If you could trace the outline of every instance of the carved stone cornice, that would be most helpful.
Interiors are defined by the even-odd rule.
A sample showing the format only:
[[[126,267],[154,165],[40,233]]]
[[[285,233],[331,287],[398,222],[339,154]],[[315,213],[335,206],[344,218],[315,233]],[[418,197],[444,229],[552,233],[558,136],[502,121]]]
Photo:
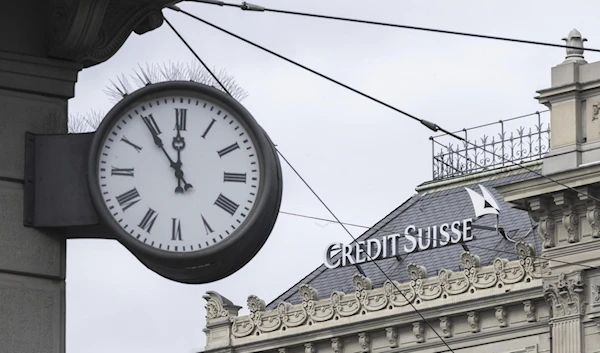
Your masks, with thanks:
[[[415,337],[415,342],[418,343],[424,343],[425,341],[425,334],[424,336],[425,329],[424,324],[421,322],[416,322],[414,323],[413,324],[413,333]]]
[[[48,26],[48,55],[52,57],[70,61],[79,62],[85,67],[89,67],[105,61],[115,54],[132,32],[141,34],[157,28],[163,24],[162,8],[167,5],[176,2],[172,0],[81,0],[77,1],[67,0],[52,0],[49,5],[51,13]]]
[[[588,203],[586,214],[587,221],[589,222],[592,231],[591,234],[593,238],[600,238],[600,203],[594,200],[590,200]]]
[[[535,322],[536,320],[536,307],[534,303],[530,300],[526,300],[523,304],[524,304],[524,309],[527,319],[528,322]]]
[[[574,315],[584,315],[587,302],[585,302],[584,283],[583,277],[581,271],[574,271],[567,274],[561,273],[553,280],[546,279],[544,283],[544,295],[550,306],[552,318],[557,318]]]
[[[497,306],[495,309],[495,314],[496,318],[498,321],[498,326],[501,327],[506,327],[507,325],[507,311],[505,307],[503,306]]]
[[[343,351],[343,341],[341,338],[335,337],[333,338],[332,339],[332,349],[334,353],[342,353]]]
[[[371,350],[371,342],[369,333],[366,332],[362,332],[358,334],[358,341],[360,348],[360,352],[365,353],[369,353]]]
[[[231,301],[217,293],[213,291],[208,291],[203,297],[207,302],[205,307],[206,311],[206,317],[207,321],[209,321],[221,318],[227,318],[227,323],[230,316],[237,316],[239,311],[241,307],[234,305]]]
[[[445,338],[449,338],[452,337],[452,325],[453,323],[451,318],[444,316],[440,318],[440,328],[442,332],[442,336]]]
[[[472,333],[476,333],[480,331],[480,327],[479,322],[480,318],[479,317],[479,313],[475,311],[470,311],[466,314],[468,315],[467,320],[468,323],[470,327]]]
[[[538,228],[537,230],[539,235],[543,242],[543,249],[556,247],[556,241],[555,224],[554,220],[551,216],[551,203],[548,197],[544,196],[542,197],[534,197],[529,200],[529,205],[530,213],[533,219],[539,222]]]
[[[388,327],[384,330],[386,330],[386,337],[388,341],[389,347],[390,348],[397,348],[398,346],[398,332],[396,328],[394,327]]]

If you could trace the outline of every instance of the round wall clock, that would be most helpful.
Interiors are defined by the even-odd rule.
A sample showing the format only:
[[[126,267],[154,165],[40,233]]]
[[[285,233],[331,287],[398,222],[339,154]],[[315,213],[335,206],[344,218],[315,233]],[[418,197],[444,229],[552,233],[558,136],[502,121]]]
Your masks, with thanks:
[[[212,278],[223,277],[240,268],[252,259],[267,239],[275,223],[281,202],[282,186],[281,168],[274,146],[264,131],[245,108],[234,99],[215,88],[193,82],[173,81],[149,85],[127,96],[109,112],[95,133],[90,150],[88,170],[88,181],[92,202],[100,218],[120,242],[151,268],[196,269],[208,266],[225,268],[224,272],[212,274]]]

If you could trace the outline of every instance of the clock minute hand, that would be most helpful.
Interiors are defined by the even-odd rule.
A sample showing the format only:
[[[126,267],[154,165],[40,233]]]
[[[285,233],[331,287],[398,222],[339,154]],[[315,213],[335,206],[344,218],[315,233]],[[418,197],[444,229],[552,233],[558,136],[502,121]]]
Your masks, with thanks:
[[[163,152],[169,161],[171,166],[175,171],[175,175],[178,179],[179,185],[183,181],[187,185],[191,187],[183,178],[183,173],[181,170],[181,164],[179,161],[179,152],[178,155],[178,163],[174,162],[165,149],[162,140],[158,135],[160,130],[158,128],[152,116],[150,115],[146,117],[142,115],[142,119],[152,135],[154,142]],[[178,189],[180,189],[180,185],[175,191],[178,192]]]

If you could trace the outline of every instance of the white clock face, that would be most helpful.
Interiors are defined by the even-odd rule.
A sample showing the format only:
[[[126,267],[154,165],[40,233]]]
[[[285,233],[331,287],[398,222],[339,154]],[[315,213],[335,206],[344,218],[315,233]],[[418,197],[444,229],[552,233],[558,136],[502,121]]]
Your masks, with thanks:
[[[108,132],[101,146],[98,161],[98,183],[106,207],[123,230],[138,241],[156,249],[172,252],[190,252],[205,249],[225,239],[244,223],[253,207],[258,193],[261,174],[256,147],[249,133],[231,112],[214,102],[184,95],[165,95],[137,105],[120,117]]]

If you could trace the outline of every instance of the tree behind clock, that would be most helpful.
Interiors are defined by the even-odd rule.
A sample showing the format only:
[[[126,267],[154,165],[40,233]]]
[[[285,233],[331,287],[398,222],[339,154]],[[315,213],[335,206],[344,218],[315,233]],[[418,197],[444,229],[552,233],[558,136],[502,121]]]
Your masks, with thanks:
[[[186,63],[170,63],[161,65],[157,64],[146,64],[145,67],[140,66],[136,69],[127,77],[123,74],[115,80],[118,82],[111,81],[111,85],[106,87],[104,91],[110,98],[111,102],[115,104],[119,101],[126,95],[150,83],[179,80],[199,82],[223,90],[221,86],[215,80],[209,72],[196,61]],[[82,133],[95,131],[104,117],[104,112],[94,111],[83,114],[73,114],[69,116],[68,123],[68,129],[69,133]],[[223,70],[216,72],[213,68],[213,71],[220,82],[224,85],[234,98],[240,102],[248,96],[247,92],[235,82],[233,76],[228,74]]]

